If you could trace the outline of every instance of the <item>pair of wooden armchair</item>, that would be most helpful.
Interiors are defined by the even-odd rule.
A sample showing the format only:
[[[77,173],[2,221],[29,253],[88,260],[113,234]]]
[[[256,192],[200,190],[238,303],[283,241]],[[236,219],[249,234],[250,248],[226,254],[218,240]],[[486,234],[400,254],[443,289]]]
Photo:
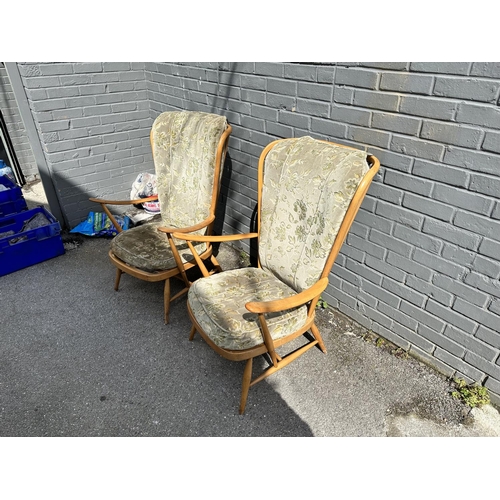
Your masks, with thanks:
[[[188,291],[187,306],[193,324],[190,341],[198,331],[208,345],[228,360],[246,361],[239,410],[243,414],[250,387],[283,367],[316,345],[325,353],[326,348],[314,321],[316,303],[328,284],[328,275],[379,165],[378,159],[362,151],[309,137],[276,140],[263,149],[258,166],[258,191],[257,228],[255,233],[218,236],[212,235],[222,167],[231,129],[223,116],[197,112],[165,112],[155,120],[150,134],[157,179],[162,221],[141,226],[121,232],[112,240],[109,256],[117,269],[116,290],[123,272],[148,281],[165,281],[165,323],[169,320],[168,313],[171,301]],[[258,266],[223,272],[212,251],[212,243],[240,240],[255,237],[258,242]],[[253,358],[264,354],[270,361],[270,367],[252,379]],[[284,345],[303,335],[306,343],[289,354],[279,354]],[[183,279],[184,289],[170,298],[170,277]],[[187,277],[186,271],[197,265],[204,276],[191,283]],[[94,199],[112,217],[107,205],[116,202]],[[205,263],[209,260],[212,264],[210,271]],[[134,200],[127,203],[137,203],[145,200]]]

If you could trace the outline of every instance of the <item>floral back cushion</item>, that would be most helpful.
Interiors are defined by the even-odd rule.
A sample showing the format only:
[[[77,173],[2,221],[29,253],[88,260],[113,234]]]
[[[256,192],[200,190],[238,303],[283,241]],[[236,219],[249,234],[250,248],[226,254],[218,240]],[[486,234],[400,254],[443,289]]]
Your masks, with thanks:
[[[163,225],[169,227],[190,227],[209,217],[214,183],[214,173],[217,148],[221,137],[227,126],[226,118],[218,115],[200,112],[182,111],[178,112],[164,112],[157,117],[152,127],[153,153],[157,179],[157,187]]]
[[[268,154],[265,161],[259,246],[259,256],[262,267],[269,270],[296,291],[302,291],[315,283],[321,274],[347,209],[359,183],[369,168],[365,152],[330,144],[308,137],[280,141]]]

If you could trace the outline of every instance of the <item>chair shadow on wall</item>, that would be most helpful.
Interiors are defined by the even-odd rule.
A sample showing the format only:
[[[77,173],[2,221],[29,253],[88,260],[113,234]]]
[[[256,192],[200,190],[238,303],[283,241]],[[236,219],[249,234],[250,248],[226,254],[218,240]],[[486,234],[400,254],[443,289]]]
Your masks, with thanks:
[[[214,234],[221,235],[223,232],[225,222],[228,199],[229,199],[229,192],[231,181],[233,167],[232,166],[232,160],[228,151],[226,155],[222,169],[219,196],[216,208],[213,230]],[[214,251],[218,251],[220,245],[218,243],[217,245],[213,245]]]
[[[232,160],[228,151],[223,168],[221,182],[220,194],[216,212],[216,217],[213,231],[214,235],[222,235],[226,221],[228,202],[230,196],[229,192],[230,188],[233,169],[232,164]],[[257,203],[255,203],[252,213],[248,229],[244,222],[237,220],[239,227],[235,230],[243,232],[255,232],[257,221]],[[249,258],[251,266],[257,266],[258,245],[256,240],[252,239],[249,243]],[[216,256],[220,249],[220,243],[213,243],[214,252]]]

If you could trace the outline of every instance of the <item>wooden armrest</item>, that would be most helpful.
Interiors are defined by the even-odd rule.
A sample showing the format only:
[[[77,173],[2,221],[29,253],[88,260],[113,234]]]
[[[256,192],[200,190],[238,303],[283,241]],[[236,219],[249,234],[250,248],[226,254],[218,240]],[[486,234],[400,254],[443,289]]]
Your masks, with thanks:
[[[157,229],[162,232],[169,233],[174,235],[178,233],[183,234],[181,233],[186,233],[193,232],[197,230],[201,229],[207,226],[215,219],[215,215],[212,215],[203,221],[193,226],[185,228],[178,228],[158,227]],[[179,239],[187,239],[183,237]]]
[[[328,284],[328,278],[325,277],[321,279],[311,287],[293,296],[272,301],[262,302],[250,302],[245,305],[246,309],[253,313],[260,313],[262,314],[287,310],[307,303],[316,297],[318,297],[326,288]]]
[[[139,204],[151,201],[155,201],[158,199],[158,195],[154,195],[146,198],[142,198],[134,200],[107,200],[96,198],[89,198],[89,201],[98,203],[102,205],[104,204],[108,205],[126,205]]]
[[[234,235],[224,235],[220,236],[212,235],[191,235],[183,234],[179,232],[174,232],[173,235],[175,238],[184,240],[188,241],[205,242],[223,242],[240,240],[250,238],[254,238],[258,237],[258,233],[249,233]]]
[[[122,232],[122,229],[109,209],[106,205],[128,205],[137,204],[157,200],[159,196],[155,195],[147,198],[143,198],[136,200],[107,200],[96,198],[89,198],[89,201],[99,203],[102,207],[104,211],[108,216],[111,220],[118,233]]]

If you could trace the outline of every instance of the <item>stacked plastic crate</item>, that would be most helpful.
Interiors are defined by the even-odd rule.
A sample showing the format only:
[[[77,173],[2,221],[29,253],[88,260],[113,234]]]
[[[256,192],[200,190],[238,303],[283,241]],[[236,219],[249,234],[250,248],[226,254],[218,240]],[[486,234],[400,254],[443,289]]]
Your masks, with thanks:
[[[62,240],[60,223],[42,205],[29,210],[21,189],[8,174],[8,167],[3,166],[0,170],[5,175],[0,175],[0,276],[2,276],[60,255],[64,254],[65,250]]]

